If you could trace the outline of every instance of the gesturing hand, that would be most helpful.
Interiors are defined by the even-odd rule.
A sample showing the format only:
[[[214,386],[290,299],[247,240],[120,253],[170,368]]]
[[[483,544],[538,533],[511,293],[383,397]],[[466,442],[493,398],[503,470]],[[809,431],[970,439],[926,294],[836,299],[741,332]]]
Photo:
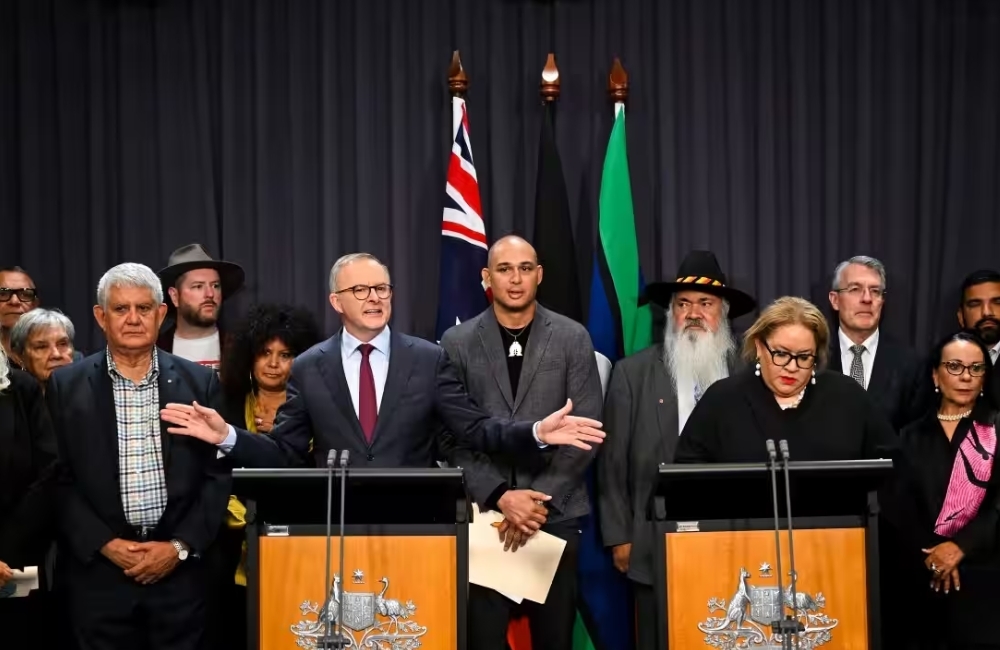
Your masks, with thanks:
[[[509,490],[502,495],[498,501],[498,506],[507,520],[520,531],[529,535],[540,528],[547,520],[547,510],[540,502],[551,500],[551,496],[532,490],[522,489],[520,490]]]
[[[128,550],[132,552],[143,554],[142,560],[131,568],[125,571],[125,575],[135,579],[140,584],[153,584],[171,573],[180,562],[177,550],[170,542],[133,543]]]
[[[0,587],[3,587],[9,580],[13,578],[13,572],[7,564],[1,561],[0,562]]]
[[[217,445],[223,442],[228,434],[228,426],[220,414],[213,409],[202,406],[194,401],[192,405],[173,403],[169,403],[160,411],[161,419],[176,426],[167,428],[168,433],[193,437],[213,445]]]
[[[566,406],[548,416],[540,422],[536,432],[540,441],[546,445],[571,445],[586,450],[591,450],[591,444],[601,444],[606,435],[601,429],[602,423],[596,420],[569,415],[572,409],[572,399],[567,399]]]

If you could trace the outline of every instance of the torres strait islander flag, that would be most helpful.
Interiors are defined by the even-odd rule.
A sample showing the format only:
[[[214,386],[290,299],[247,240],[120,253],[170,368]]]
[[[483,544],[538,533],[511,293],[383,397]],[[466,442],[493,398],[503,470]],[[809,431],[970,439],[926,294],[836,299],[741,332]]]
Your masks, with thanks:
[[[489,305],[492,297],[482,281],[481,272],[487,265],[487,241],[478,183],[469,136],[469,128],[465,100],[455,96],[452,101],[453,118],[452,123],[453,143],[448,167],[442,225],[442,233],[439,304],[435,338],[439,341],[447,329],[479,314]]]

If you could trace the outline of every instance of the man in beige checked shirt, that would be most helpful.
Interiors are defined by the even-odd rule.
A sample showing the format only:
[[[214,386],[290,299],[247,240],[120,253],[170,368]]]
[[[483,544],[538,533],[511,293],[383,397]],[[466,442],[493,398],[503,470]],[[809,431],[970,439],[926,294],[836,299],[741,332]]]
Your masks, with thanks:
[[[53,374],[46,396],[56,429],[62,466],[59,481],[62,539],[68,551],[65,562],[71,624],[81,650],[153,649],[196,650],[204,640],[209,572],[204,557],[221,525],[230,491],[230,480],[213,447],[196,439],[168,436],[160,419],[160,407],[169,402],[219,404],[220,388],[213,370],[156,349],[155,341],[166,311],[160,280],[150,268],[137,264],[122,264],[109,270],[99,281],[94,314],[107,339],[107,349]]]

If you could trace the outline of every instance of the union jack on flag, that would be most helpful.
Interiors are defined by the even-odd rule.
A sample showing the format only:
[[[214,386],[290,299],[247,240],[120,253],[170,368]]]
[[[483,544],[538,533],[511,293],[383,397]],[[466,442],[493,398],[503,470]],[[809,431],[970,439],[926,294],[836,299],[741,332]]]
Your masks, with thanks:
[[[480,313],[490,304],[491,296],[481,278],[481,272],[487,263],[487,241],[478,183],[469,136],[469,127],[465,101],[458,96],[452,99],[453,125],[453,143],[448,167],[442,224],[441,269],[436,339],[440,340],[447,329]]]

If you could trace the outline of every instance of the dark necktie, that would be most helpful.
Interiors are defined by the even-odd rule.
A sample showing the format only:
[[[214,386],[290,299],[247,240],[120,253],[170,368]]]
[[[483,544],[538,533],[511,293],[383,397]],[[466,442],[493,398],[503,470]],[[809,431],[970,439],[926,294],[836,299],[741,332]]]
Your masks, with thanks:
[[[854,345],[849,349],[854,355],[850,369],[850,376],[858,382],[863,388],[865,387],[864,368],[862,358],[863,353],[866,349],[864,345]]]
[[[370,362],[370,355],[374,348],[372,344],[363,344],[358,347],[362,355],[360,371],[359,394],[359,421],[367,441],[371,442],[377,419],[377,404],[374,377]]]

